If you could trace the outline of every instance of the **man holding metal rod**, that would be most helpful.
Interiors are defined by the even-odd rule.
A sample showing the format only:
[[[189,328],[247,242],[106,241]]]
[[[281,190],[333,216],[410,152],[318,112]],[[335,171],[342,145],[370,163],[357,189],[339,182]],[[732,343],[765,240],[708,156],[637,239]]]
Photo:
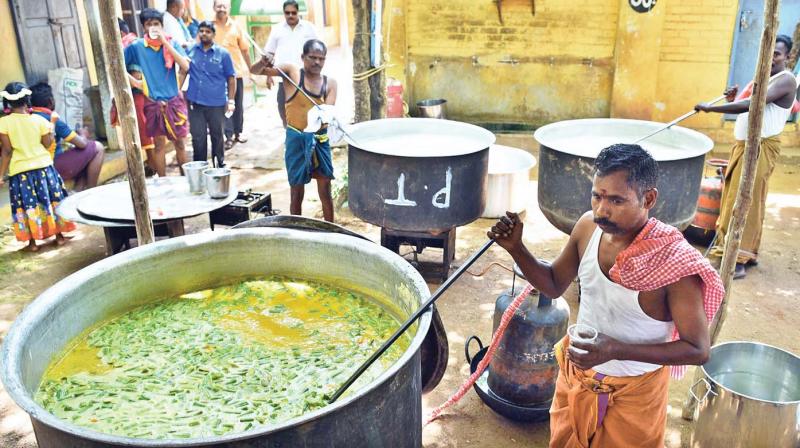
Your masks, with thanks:
[[[748,211],[742,236],[733,279],[743,278],[746,274],[745,267],[756,264],[761,237],[769,179],[780,154],[780,135],[792,110],[798,86],[795,76],[787,69],[786,62],[792,47],[792,39],[785,35],[778,35],[775,43],[765,106],[752,204]],[[729,103],[720,105],[699,104],[694,107],[696,111],[738,114],[734,129],[735,142],[731,152],[731,158],[725,174],[719,217],[716,228],[716,245],[709,254],[715,258],[721,258],[741,176],[742,162],[747,135],[750,100],[749,96],[737,95],[739,86],[733,86],[724,91]]]
[[[285,62],[274,67],[272,58],[266,55],[250,68],[251,73],[272,76],[281,76],[287,80],[286,93],[286,112],[287,122],[285,146],[285,160],[291,193],[290,213],[294,215],[301,215],[305,186],[312,178],[316,179],[324,219],[333,223],[334,213],[331,192],[331,181],[334,177],[330,145],[327,133],[327,125],[323,125],[314,132],[309,132],[308,112],[320,105],[334,105],[336,100],[337,84],[335,80],[321,74],[325,61],[327,49],[324,43],[318,40],[309,40],[304,45],[302,51],[303,68]]]
[[[491,228],[487,235],[510,253],[530,283],[549,297],[559,297],[576,277],[580,279],[581,297],[577,332],[570,331],[554,348],[560,368],[551,409],[551,447],[664,447],[670,369],[674,377],[681,377],[688,364],[699,365],[707,360],[710,348],[708,325],[721,302],[724,292],[719,276],[699,252],[689,245],[678,230],[648,216],[658,199],[656,161],[638,144],[616,144],[602,150],[595,160],[591,202],[592,210],[581,217],[572,231],[567,245],[551,265],[537,260],[522,243],[523,224],[516,214],[508,213]]]

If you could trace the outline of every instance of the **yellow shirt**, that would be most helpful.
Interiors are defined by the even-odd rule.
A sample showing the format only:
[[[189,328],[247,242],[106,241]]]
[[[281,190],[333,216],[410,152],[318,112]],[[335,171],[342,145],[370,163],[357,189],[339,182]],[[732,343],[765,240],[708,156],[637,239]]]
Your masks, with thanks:
[[[231,55],[237,78],[242,78],[248,71],[249,64],[244,59],[241,50],[248,50],[250,46],[249,42],[236,22],[229,17],[224,25],[221,26],[215,22],[215,35],[214,42],[227,50]]]
[[[9,169],[9,176],[36,169],[41,169],[51,165],[52,160],[48,151],[41,143],[41,137],[52,132],[50,123],[40,115],[30,114],[13,113],[0,119],[0,134],[8,135],[12,148],[12,152]]]

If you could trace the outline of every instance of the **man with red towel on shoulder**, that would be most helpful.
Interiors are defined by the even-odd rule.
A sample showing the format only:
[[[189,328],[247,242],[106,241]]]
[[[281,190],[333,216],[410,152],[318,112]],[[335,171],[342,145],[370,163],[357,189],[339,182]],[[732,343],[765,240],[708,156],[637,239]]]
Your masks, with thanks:
[[[664,447],[664,441],[670,369],[674,377],[681,377],[688,364],[700,365],[707,360],[710,348],[708,325],[720,305],[724,292],[719,276],[706,259],[688,244],[677,229],[648,216],[658,198],[658,166],[648,152],[638,145],[618,144],[602,150],[595,160],[591,202],[592,210],[581,217],[573,229],[566,247],[551,265],[537,260],[522,243],[523,225],[517,214],[508,213],[491,228],[487,235],[509,252],[533,286],[550,297],[559,297],[576,277],[580,279],[581,299],[577,322],[595,328],[598,334],[593,342],[570,341],[568,335],[555,346],[560,369],[551,409],[551,447]]]
[[[143,109],[146,123],[146,134],[154,139],[154,169],[160,177],[166,175],[166,160],[165,155],[167,138],[174,143],[179,168],[188,161],[185,150],[184,138],[188,135],[188,114],[186,104],[181,97],[177,81],[176,64],[184,73],[189,71],[189,61],[182,47],[163,31],[163,13],[151,8],[144,8],[139,15],[144,29],[144,37],[136,40],[124,49],[125,64],[129,68],[135,65],[140,67],[143,78],[141,85],[145,96]]]

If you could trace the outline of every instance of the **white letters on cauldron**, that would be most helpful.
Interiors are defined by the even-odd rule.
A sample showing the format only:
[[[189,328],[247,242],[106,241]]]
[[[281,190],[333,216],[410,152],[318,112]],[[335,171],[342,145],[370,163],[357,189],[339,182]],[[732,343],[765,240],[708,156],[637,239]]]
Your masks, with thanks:
[[[450,202],[450,195],[452,180],[452,172],[451,167],[448,167],[446,171],[445,180],[445,186],[434,194],[431,200],[433,206],[437,208],[449,208]],[[417,205],[417,202],[412,200],[406,199],[404,190],[405,178],[404,173],[401,173],[397,181],[398,195],[396,199],[385,199],[383,203],[390,205],[413,207]]]
[[[397,181],[398,191],[398,195],[397,199],[386,199],[383,201],[387,204],[392,205],[412,207],[417,205],[416,201],[406,200],[404,192],[404,186],[405,178],[404,173],[401,173]]]
[[[451,187],[452,175],[451,169],[449,166],[446,172],[446,183],[445,187],[441,189],[434,195],[432,199],[432,203],[434,207],[441,208],[448,208],[450,203],[450,191]],[[437,197],[444,195],[444,200],[441,202],[437,202]]]

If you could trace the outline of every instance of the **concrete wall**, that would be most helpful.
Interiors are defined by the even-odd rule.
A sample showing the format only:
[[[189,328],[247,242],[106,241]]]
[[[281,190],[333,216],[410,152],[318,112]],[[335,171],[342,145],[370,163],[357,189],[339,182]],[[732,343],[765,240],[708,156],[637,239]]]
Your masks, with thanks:
[[[666,16],[662,34],[662,42],[659,54],[658,91],[656,98],[656,111],[652,117],[658,121],[669,121],[691,109],[697,102],[710,100],[720,95],[725,88],[728,78],[732,44],[738,4],[737,0],[671,0],[657,4],[665,7]],[[687,126],[705,128],[722,127],[722,117],[718,114],[700,114],[684,122]]]
[[[697,103],[715,98],[724,90],[728,77],[733,35],[737,17],[738,0],[663,0],[649,13],[635,13],[626,0],[535,0],[536,12],[531,14],[531,0],[501,0],[504,24],[499,21],[496,3],[488,0],[389,0],[384,20],[390,67],[386,74],[401,81],[413,114],[415,101],[427,98],[447,98],[449,117],[479,123],[520,124],[536,126],[564,119],[595,117],[621,117],[667,122],[690,110]],[[718,114],[700,114],[682,123],[687,126],[702,129],[717,140],[728,140],[731,126]],[[788,138],[791,142],[797,140],[797,125],[787,125]]]
[[[6,1],[0,1],[0,40],[3,44],[3,61],[0,65],[0,90],[8,83],[12,81],[24,81],[24,71],[19,52],[12,12],[10,8],[10,2]]]
[[[619,0],[536,1],[536,15],[531,14],[531,2],[527,0],[502,0],[503,24],[499,19],[496,3],[490,1],[456,0],[445,2],[426,0],[394,0],[386,11],[393,24],[390,39],[390,58],[392,63],[402,62],[405,70],[401,77],[396,68],[389,73],[402,79],[411,100],[442,97],[447,99],[449,116],[468,121],[539,124],[574,117],[601,117],[609,114]],[[399,22],[402,15],[404,26]]]

